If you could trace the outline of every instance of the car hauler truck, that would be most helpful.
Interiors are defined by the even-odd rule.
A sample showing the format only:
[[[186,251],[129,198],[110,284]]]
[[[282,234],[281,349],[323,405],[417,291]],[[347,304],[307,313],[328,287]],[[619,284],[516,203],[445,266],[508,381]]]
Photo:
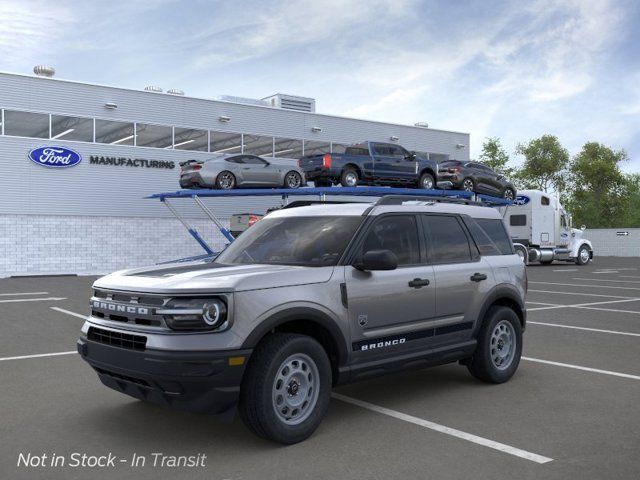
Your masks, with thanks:
[[[542,264],[550,264],[555,260],[559,261],[574,262],[579,265],[585,265],[593,259],[593,249],[590,241],[582,238],[585,228],[577,229],[571,227],[571,217],[562,206],[557,198],[538,190],[520,190],[512,205],[501,208],[506,225],[518,254],[522,256],[526,263],[540,262]]]

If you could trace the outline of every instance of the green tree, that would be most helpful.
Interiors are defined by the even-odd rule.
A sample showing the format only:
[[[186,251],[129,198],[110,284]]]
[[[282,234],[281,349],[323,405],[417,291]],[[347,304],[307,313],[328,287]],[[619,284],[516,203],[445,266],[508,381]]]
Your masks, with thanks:
[[[538,189],[547,192],[551,190],[562,191],[566,185],[566,175],[569,162],[569,152],[560,143],[557,137],[550,135],[544,135],[526,143],[517,145],[516,153],[525,156],[524,163],[517,173],[516,179],[520,187]]]
[[[626,225],[629,220],[630,208],[630,194],[633,189],[638,187],[637,179],[629,179],[621,172],[619,164],[627,159],[627,153],[623,150],[616,151],[602,144],[595,142],[588,142],[583,146],[581,151],[573,158],[569,169],[571,186],[569,206],[576,225],[584,224],[593,228],[621,227]]]
[[[515,171],[513,167],[507,166],[510,160],[509,156],[501,143],[499,138],[495,137],[485,138],[482,148],[482,152],[479,157],[479,161],[496,172],[510,178],[514,175]]]
[[[625,227],[638,228],[640,227],[640,174],[629,174],[625,176],[626,190],[629,202],[626,218],[626,220],[621,226]]]

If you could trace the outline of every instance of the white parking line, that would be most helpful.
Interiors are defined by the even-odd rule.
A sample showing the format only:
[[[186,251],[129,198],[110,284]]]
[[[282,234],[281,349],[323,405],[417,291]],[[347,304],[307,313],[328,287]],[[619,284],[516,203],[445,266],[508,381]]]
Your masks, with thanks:
[[[35,295],[47,295],[50,293],[48,292],[22,292],[18,293],[0,293],[0,296],[16,296]]]
[[[20,356],[8,357],[0,358],[0,361],[19,360],[24,359],[39,358],[44,357],[61,356],[66,355],[77,354],[77,351],[72,351],[58,352],[54,353],[40,354]]]
[[[588,308],[595,305],[599,305],[615,303],[635,302],[640,300],[640,298],[628,298],[626,299],[613,300],[598,302],[584,303],[580,304],[560,305],[554,305],[542,307],[530,308],[527,309],[528,312],[534,311],[554,309],[563,308]],[[608,309],[601,309],[604,310],[610,310]],[[611,311],[616,311],[615,309]]]
[[[618,296],[616,295],[588,293],[570,292],[539,290],[529,289],[528,292],[543,293],[555,294],[584,296],[595,297],[615,298],[620,299],[636,299],[640,300],[640,297]]]
[[[575,277],[571,279],[574,280],[585,280],[589,281],[593,280],[594,281],[605,282],[626,283],[640,283],[640,281],[628,280],[618,280],[600,279],[583,278]]]
[[[553,459],[481,437],[416,417],[370,403],[336,393],[332,393],[332,397],[341,401],[378,413],[385,415],[407,422],[461,439],[515,456],[541,464],[543,464],[553,461]]]
[[[40,298],[18,299],[6,299],[0,300],[0,303],[11,303],[24,302],[45,301],[58,301],[65,300],[68,298],[60,297],[48,297],[46,298]]]
[[[640,278],[640,276],[634,275],[619,275],[620,278]]]
[[[532,362],[557,366],[574,369],[591,372],[626,378],[634,380],[640,380],[640,376],[617,372],[598,369],[576,365],[563,363],[528,357],[522,356],[522,360],[530,361]]]
[[[73,312],[57,307],[49,307],[53,310],[72,316],[83,319],[85,319],[89,316]]]
[[[558,324],[532,321],[527,321],[527,325],[537,325],[555,327],[563,328],[580,330],[592,332],[613,334],[629,336],[635,336],[640,337],[640,333],[625,332],[609,330],[592,328]]]
[[[526,303],[529,304],[534,304],[548,306],[559,306],[559,304],[546,303],[540,302],[536,302],[527,300]]]
[[[554,269],[553,272],[570,272],[579,271],[579,269]]]
[[[602,308],[587,306],[577,306],[574,308],[603,311],[619,313],[621,313],[640,314],[640,311],[626,310],[616,309]]]
[[[553,285],[566,286],[586,287],[593,288],[610,288],[614,289],[635,290],[640,290],[640,287],[625,287],[621,286],[599,285],[593,285],[575,284],[565,283],[543,282],[531,281],[528,283],[533,284]]]

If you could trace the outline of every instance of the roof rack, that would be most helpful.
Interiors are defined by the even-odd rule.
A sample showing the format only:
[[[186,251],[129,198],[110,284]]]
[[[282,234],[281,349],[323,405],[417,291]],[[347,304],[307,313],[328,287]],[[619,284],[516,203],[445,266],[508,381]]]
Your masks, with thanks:
[[[225,239],[231,242],[235,239],[230,232],[219,220],[210,208],[202,202],[202,198],[218,198],[252,196],[281,196],[283,203],[283,208],[306,205],[326,203],[370,203],[365,200],[343,199],[327,201],[326,196],[369,197],[381,197],[373,203],[374,206],[400,204],[409,201],[425,201],[451,203],[457,203],[482,206],[504,206],[511,205],[511,201],[501,198],[475,194],[471,192],[459,190],[423,190],[407,188],[375,187],[323,187],[317,188],[305,187],[293,190],[281,188],[271,189],[247,189],[213,190],[206,189],[188,190],[153,194],[144,198],[159,199],[184,226],[192,237],[196,240],[205,251],[208,256],[214,257],[216,253],[195,229],[180,214],[174,207],[170,200],[182,198],[191,198],[203,212],[216,226]],[[288,205],[288,198],[292,196],[317,196],[319,200],[298,200]]]

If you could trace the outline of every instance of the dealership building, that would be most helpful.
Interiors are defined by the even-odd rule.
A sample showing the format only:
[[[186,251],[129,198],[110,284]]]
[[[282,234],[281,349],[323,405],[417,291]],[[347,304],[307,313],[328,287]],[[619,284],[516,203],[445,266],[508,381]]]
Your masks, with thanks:
[[[151,194],[179,189],[179,163],[188,159],[205,160],[222,153],[245,153],[295,159],[303,155],[343,151],[347,145],[366,140],[394,142],[437,159],[469,159],[469,134],[438,130],[419,124],[412,126],[369,121],[316,113],[314,99],[280,94],[258,100],[232,97],[213,99],[191,97],[178,90],[163,91],[155,86],[136,90],[54,79],[52,68],[36,67],[37,76],[0,73],[0,276],[42,274],[100,274],[122,268],[145,265],[202,253],[199,245],[160,202],[143,198]],[[225,223],[233,213],[262,213],[281,202],[280,197],[241,197],[205,200]],[[222,248],[225,242],[201,211],[189,202],[175,202],[180,212],[216,248]],[[50,147],[75,152],[73,167],[49,168],[30,159],[30,152],[39,149],[40,154]]]

